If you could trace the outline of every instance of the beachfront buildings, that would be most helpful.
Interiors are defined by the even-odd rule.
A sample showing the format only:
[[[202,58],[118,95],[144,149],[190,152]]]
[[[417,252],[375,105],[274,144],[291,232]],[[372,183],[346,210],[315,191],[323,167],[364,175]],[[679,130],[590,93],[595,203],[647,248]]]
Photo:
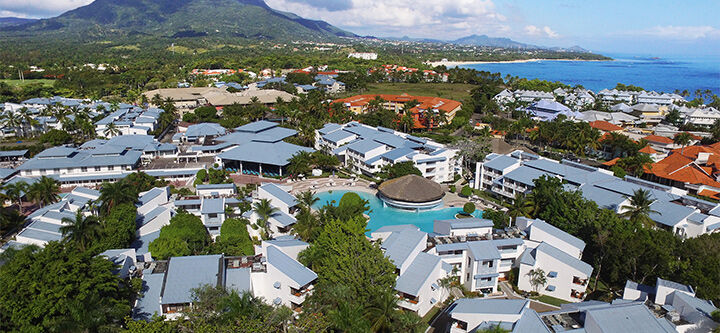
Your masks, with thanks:
[[[384,94],[380,95],[358,95],[333,101],[333,103],[341,103],[347,110],[356,114],[365,114],[373,104],[375,100],[379,101],[379,105],[383,108],[396,113],[401,117],[408,111],[413,120],[413,128],[432,128],[437,127],[443,124],[449,124],[455,116],[456,112],[461,109],[462,103],[452,100],[438,97],[416,96],[412,96],[407,94],[397,95],[391,95]],[[417,105],[405,111],[405,105],[410,102],[417,102]]]
[[[338,156],[342,164],[355,172],[372,176],[381,171],[383,166],[401,162],[412,162],[422,173],[423,177],[438,182],[447,182],[453,180],[455,175],[458,171],[461,161],[456,155],[456,150],[448,148],[431,140],[414,136],[382,127],[373,127],[354,122],[341,125],[331,123],[316,131],[315,149],[330,152]]]
[[[667,156],[650,167],[642,177],[658,183],[684,189],[693,194],[717,198],[720,191],[720,184],[717,180],[720,175],[720,143],[704,146],[692,146],[670,150]]]
[[[534,119],[541,121],[551,121],[561,115],[565,116],[567,119],[572,120],[583,117],[580,113],[572,110],[568,107],[556,101],[543,99],[533,103],[524,108],[520,108],[519,110],[523,111]]]
[[[484,190],[504,200],[511,201],[519,194],[527,194],[534,188],[534,180],[543,176],[559,178],[565,182],[566,189],[580,191],[585,198],[596,202],[599,207],[621,213],[629,203],[629,199],[639,189],[649,191],[654,201],[650,208],[654,211],[649,215],[658,227],[668,230],[683,238],[696,236],[717,231],[720,225],[720,205],[690,196],[687,190],[663,185],[628,176],[623,179],[613,176],[612,172],[566,160],[559,162],[520,151],[515,151],[506,155],[489,154],[484,161],[477,164],[474,188]]]

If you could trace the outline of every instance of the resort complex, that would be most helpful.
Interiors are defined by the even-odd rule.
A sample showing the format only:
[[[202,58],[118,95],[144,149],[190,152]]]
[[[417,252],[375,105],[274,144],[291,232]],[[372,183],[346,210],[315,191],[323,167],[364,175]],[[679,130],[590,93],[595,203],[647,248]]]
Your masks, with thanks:
[[[333,101],[333,103],[341,103],[347,110],[356,114],[363,114],[378,106],[396,113],[401,117],[408,116],[412,118],[413,124],[412,128],[432,128],[451,123],[457,112],[463,106],[460,102],[448,99],[436,97],[414,96],[404,94],[400,95],[359,95]],[[379,104],[374,107],[373,104]]]

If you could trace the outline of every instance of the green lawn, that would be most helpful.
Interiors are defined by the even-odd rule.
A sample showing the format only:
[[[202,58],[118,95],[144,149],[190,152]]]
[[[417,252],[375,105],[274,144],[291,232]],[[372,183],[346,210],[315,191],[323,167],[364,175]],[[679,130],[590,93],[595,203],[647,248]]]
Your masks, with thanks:
[[[468,84],[434,83],[379,83],[368,85],[368,90],[364,94],[398,94],[406,93],[410,95],[440,97],[461,101],[469,96],[471,91],[475,86]]]
[[[3,82],[11,86],[16,87],[21,86],[25,86],[30,84],[39,83],[46,87],[52,87],[55,81],[50,79],[29,79],[22,81],[23,80],[6,79],[2,79],[4,80],[0,80],[0,82]]]
[[[560,299],[545,295],[541,295],[537,297],[532,297],[532,299],[545,303],[556,306],[560,307],[563,304],[571,303],[570,302]]]

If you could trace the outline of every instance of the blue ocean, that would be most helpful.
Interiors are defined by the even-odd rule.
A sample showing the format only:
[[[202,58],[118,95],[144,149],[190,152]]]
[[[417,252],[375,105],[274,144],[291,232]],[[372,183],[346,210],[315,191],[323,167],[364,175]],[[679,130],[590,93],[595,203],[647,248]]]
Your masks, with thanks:
[[[612,89],[617,83],[630,84],[642,87],[647,90],[654,90],[660,92],[673,92],[677,89],[681,91],[686,90],[692,94],[698,89],[703,90],[709,89],[720,96],[720,56],[669,56],[665,57],[641,56],[622,54],[605,54],[615,61],[553,61],[547,60],[523,63],[493,63],[464,65],[460,67],[493,72],[500,72],[504,77],[508,75],[528,78],[562,82],[573,86],[579,84],[590,90],[597,91],[607,88]]]

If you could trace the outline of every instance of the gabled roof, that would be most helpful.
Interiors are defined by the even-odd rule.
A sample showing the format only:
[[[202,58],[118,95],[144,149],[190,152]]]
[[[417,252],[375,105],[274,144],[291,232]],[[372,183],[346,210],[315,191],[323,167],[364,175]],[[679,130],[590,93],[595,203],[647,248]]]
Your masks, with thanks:
[[[398,278],[396,282],[395,289],[408,295],[418,296],[422,287],[441,261],[439,256],[421,252],[416,257],[410,265]]]
[[[622,130],[622,127],[618,126],[606,121],[600,120],[595,120],[597,121],[592,121],[588,124],[593,128],[595,128],[599,130],[609,132],[618,131]]]
[[[275,184],[273,183],[265,183],[260,188],[267,192],[271,195],[276,198],[290,207],[292,207],[298,204],[298,202],[296,198]]]
[[[529,300],[521,299],[495,299],[473,298],[462,298],[457,300],[456,300],[449,311],[450,315],[457,314],[510,314],[521,314],[524,309],[529,307]]]
[[[318,278],[317,274],[297,261],[293,259],[273,245],[267,246],[267,263],[274,266],[276,268],[297,284],[294,288],[298,288],[304,286]],[[271,279],[273,277],[267,277]]]
[[[578,238],[573,236],[566,232],[542,220],[536,219],[532,223],[529,228],[531,230],[535,228],[539,229],[553,236],[558,238],[564,242],[580,250],[581,251],[585,248],[586,244],[585,242]]]
[[[277,166],[283,166],[287,165],[290,158],[297,153],[302,151],[313,152],[314,149],[295,145],[281,141],[276,143],[258,142],[248,142],[217,155],[222,159],[267,164]]]
[[[264,131],[279,125],[276,123],[264,120],[260,120],[255,122],[249,123],[236,128],[235,127],[235,131],[241,132],[256,133]]]
[[[199,256],[173,257],[168,261],[168,267],[161,295],[161,304],[182,304],[192,302],[191,294],[193,289],[208,284],[212,286],[217,286],[221,284],[223,280],[223,274],[222,270],[223,264],[222,260],[222,255],[203,255]]]
[[[385,251],[385,256],[392,261],[397,268],[400,268],[409,258],[413,251],[427,236],[427,234],[417,229],[407,228],[401,229],[403,230],[393,232],[383,241],[381,246]]]
[[[552,257],[577,270],[589,277],[593,270],[592,266],[566,253],[547,243],[543,242],[536,248],[536,250],[547,254]]]

